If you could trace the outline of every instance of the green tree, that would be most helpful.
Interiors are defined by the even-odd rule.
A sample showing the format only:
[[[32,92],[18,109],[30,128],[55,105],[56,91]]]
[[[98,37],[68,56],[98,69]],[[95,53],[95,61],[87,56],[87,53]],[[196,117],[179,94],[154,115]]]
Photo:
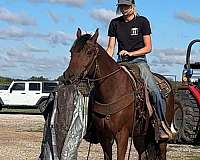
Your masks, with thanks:
[[[6,84],[10,84],[13,80],[12,78],[4,77],[0,76],[0,84],[4,84],[2,85]]]
[[[45,78],[42,76],[39,77],[33,76],[27,80],[36,81],[47,81],[48,79],[49,78]]]

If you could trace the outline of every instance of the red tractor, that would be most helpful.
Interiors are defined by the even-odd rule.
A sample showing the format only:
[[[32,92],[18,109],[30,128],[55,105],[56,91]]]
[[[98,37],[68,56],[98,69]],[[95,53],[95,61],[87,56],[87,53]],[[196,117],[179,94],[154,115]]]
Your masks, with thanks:
[[[175,96],[175,112],[174,119],[172,127],[172,130],[176,132],[175,141],[177,143],[198,144],[200,144],[200,62],[190,63],[190,56],[192,45],[200,41],[200,39],[198,39],[190,42],[189,46],[188,44],[186,59],[186,63],[183,70],[182,77],[182,81],[181,85],[178,85]]]

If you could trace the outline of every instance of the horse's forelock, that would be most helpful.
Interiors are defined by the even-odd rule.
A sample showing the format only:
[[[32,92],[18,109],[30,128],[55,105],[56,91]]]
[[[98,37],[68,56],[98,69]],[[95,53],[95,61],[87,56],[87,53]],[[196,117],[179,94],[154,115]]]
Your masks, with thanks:
[[[82,50],[87,41],[88,40],[92,37],[91,36],[90,34],[86,34],[84,35],[83,35],[79,38],[75,40],[74,45],[73,43],[72,47],[70,51],[73,51],[71,52],[76,51],[78,52]]]

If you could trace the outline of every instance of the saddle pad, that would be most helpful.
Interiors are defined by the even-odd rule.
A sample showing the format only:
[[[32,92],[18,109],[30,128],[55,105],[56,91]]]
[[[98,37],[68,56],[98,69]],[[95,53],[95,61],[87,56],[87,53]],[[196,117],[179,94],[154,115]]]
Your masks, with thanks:
[[[170,92],[172,91],[172,87],[169,81],[163,76],[157,73],[153,73],[155,79],[158,86],[165,97],[167,97]],[[137,80],[138,77],[138,79],[140,78],[140,74],[139,67],[135,64],[130,64],[126,62],[123,62],[118,64],[124,66],[130,71],[131,71],[132,74],[131,75],[135,74],[134,75],[134,76]]]

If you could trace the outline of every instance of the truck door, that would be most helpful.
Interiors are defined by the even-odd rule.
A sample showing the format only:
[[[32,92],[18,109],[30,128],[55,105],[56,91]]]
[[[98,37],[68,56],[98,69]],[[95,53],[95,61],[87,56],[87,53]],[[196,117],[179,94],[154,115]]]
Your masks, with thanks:
[[[24,105],[26,103],[27,97],[26,91],[25,82],[15,82],[10,90],[10,93],[8,97],[8,104],[11,105]]]
[[[41,86],[41,82],[30,82],[28,87],[28,91],[27,94],[29,98],[28,97],[29,105],[36,105],[36,104],[40,98],[41,96],[42,91]]]

